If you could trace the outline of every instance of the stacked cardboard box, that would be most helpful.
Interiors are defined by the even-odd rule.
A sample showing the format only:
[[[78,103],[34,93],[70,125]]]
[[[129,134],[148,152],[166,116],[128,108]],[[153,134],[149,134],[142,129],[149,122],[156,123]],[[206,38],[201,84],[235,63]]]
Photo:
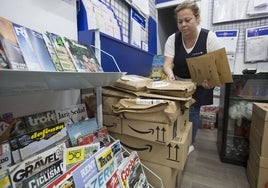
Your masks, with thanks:
[[[253,103],[253,111],[251,124],[249,141],[250,143],[249,158],[247,164],[247,174],[248,178],[251,188],[267,188],[265,187],[268,183],[268,148],[266,144],[268,143],[268,103]]]
[[[193,101],[191,96],[196,86],[190,82],[182,82],[169,88],[170,84],[163,81],[159,82],[154,82],[150,79],[131,75],[120,80],[114,86],[103,88],[103,107],[104,111],[103,118],[103,123],[108,129],[110,135],[116,139],[119,139],[122,144],[129,152],[133,151],[137,151],[144,165],[153,171],[162,181],[163,187],[176,187],[176,185],[181,178],[182,174],[187,158],[188,149],[191,142],[192,134],[192,125],[189,121],[189,108]],[[149,182],[155,187],[161,186],[155,176],[147,172]],[[166,92],[163,92],[163,87],[166,88]],[[177,93],[175,88],[180,89]],[[108,97],[108,101],[104,99]],[[116,100],[111,98],[116,98]]]

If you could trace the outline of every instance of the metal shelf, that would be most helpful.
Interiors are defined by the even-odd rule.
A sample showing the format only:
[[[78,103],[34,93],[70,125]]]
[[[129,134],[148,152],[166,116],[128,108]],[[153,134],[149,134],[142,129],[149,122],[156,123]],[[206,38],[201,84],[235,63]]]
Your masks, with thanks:
[[[55,72],[33,71],[27,71],[5,70],[0,70],[0,96],[19,95],[25,93],[37,92],[41,92],[45,90],[60,90],[81,89],[92,88],[104,86],[108,86],[112,84],[123,75],[126,73],[122,72]]]

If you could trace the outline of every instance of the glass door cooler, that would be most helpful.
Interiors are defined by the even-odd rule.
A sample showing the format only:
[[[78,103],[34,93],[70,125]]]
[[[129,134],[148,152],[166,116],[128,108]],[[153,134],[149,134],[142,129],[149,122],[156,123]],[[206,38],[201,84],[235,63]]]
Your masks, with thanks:
[[[254,102],[268,102],[268,74],[263,73],[261,74],[255,74],[233,75],[234,82],[222,85],[220,91],[220,100],[218,116],[218,121],[217,144],[219,154],[221,161],[224,162],[242,166],[246,166],[249,152],[249,134],[251,121],[252,111],[252,107]]]

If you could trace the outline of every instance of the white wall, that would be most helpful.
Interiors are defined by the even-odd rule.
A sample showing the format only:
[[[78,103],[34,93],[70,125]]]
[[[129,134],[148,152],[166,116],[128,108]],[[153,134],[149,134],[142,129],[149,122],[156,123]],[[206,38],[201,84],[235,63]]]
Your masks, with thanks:
[[[76,0],[0,0],[0,16],[7,18],[11,21],[39,31],[48,31],[77,40],[77,28],[76,5]],[[46,110],[63,108],[80,102],[80,90],[71,90],[69,91],[52,91],[37,93],[26,94],[18,96],[0,96],[0,114],[10,112],[14,113],[14,117],[22,116],[38,112],[46,111]]]
[[[77,27],[76,4],[76,0],[0,0],[0,16],[4,17],[18,24],[25,25],[23,26],[29,27],[38,31],[48,31],[68,37],[72,39],[77,39]]]

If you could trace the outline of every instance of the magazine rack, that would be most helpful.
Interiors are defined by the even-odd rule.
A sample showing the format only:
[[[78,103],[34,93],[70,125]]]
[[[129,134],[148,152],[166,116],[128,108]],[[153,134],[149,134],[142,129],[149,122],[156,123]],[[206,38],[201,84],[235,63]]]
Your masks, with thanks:
[[[164,188],[163,182],[161,178],[162,177],[160,177],[149,168],[145,165],[142,163],[141,163],[145,171],[145,174],[149,174],[153,176],[158,182],[159,180],[159,186],[156,188],[160,187],[158,188]],[[121,145],[122,148],[124,153],[127,153],[125,154],[130,155],[130,153],[125,147]],[[113,137],[109,135],[109,137],[110,137],[112,141],[113,141],[117,140]],[[149,184],[150,188],[154,188],[150,183],[149,181]]]

